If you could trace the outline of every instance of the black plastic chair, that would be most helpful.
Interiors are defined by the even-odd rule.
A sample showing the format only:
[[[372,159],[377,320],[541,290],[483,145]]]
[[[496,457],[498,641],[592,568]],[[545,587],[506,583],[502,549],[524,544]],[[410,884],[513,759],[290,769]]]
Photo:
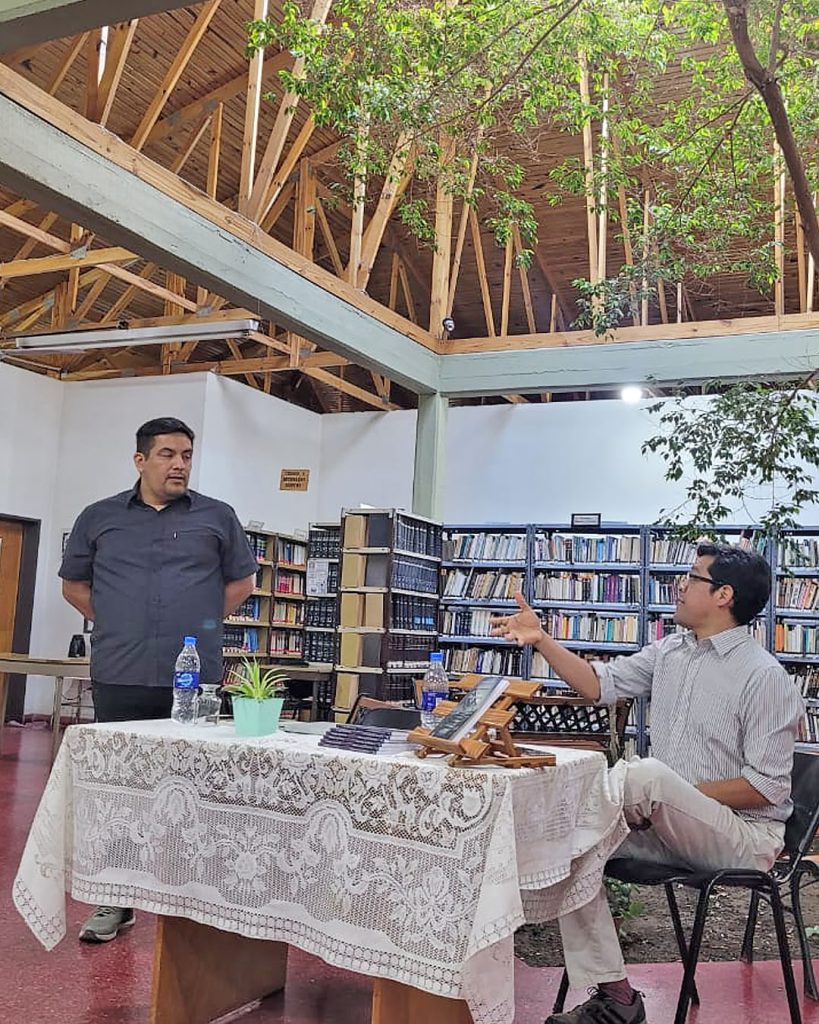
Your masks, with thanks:
[[[806,994],[816,999],[816,988],[799,900],[799,887],[804,874],[819,877],[819,869],[813,861],[804,859],[819,827],[819,754],[796,752],[792,775],[792,796],[794,810],[786,826],[784,855],[769,872],[746,869],[724,869],[714,872],[694,872],[686,868],[644,861],[634,858],[613,858],[604,869],[607,876],[632,884],[648,886],[664,885],[677,942],[685,969],[673,1024],[685,1024],[690,1004],[699,1005],[695,976],[710,897],[715,887],[724,886],[750,889],[751,905],[742,948],[742,957],[750,962],[759,898],[765,898],[771,906],[789,1009],[791,1024],[802,1024],[801,1014],[785,926],[783,892],[790,892],[803,962]],[[673,887],[676,883],[700,891],[690,939],[686,942]],[[562,1012],[568,988],[568,978],[564,969],[553,1012]]]

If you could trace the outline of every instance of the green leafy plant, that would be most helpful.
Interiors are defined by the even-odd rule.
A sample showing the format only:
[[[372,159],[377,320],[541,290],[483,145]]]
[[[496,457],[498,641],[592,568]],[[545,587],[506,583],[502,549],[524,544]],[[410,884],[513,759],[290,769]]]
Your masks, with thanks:
[[[819,395],[811,388],[813,376],[794,385],[785,386],[780,383],[746,382],[724,387],[705,404],[699,396],[681,398],[652,405],[649,412],[659,413],[660,432],[643,442],[641,451],[659,454],[665,462],[665,479],[671,482],[686,480],[686,499],[673,510],[660,510],[661,521],[678,526],[679,532],[693,539],[702,533],[703,524],[720,525],[744,507],[750,522],[757,522],[765,532],[776,535],[781,529],[795,525],[803,507],[819,501],[815,480],[819,466]],[[746,502],[763,500],[768,507],[762,515],[755,515]]]
[[[241,669],[232,672],[232,681],[225,686],[224,690],[232,696],[260,701],[286,696],[286,675],[282,669],[267,669],[264,673],[258,661],[243,658]]]
[[[619,931],[623,932],[626,925],[641,915],[644,909],[644,904],[633,898],[633,885],[605,876],[604,882],[610,910],[614,919],[622,922]]]

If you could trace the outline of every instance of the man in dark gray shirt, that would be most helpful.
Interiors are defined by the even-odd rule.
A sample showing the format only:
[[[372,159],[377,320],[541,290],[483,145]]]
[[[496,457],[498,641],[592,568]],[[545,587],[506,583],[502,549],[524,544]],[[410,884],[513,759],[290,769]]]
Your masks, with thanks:
[[[140,478],[134,488],[88,506],[78,517],[68,541],[59,573],[65,599],[94,624],[91,648],[91,678],[97,721],[137,720],[170,716],[174,665],[186,634],[198,637],[202,684],[222,682],[222,623],[254,590],[257,564],[236,514],[229,505],[188,489],[194,443],[194,432],[178,418],[159,418],[143,424],[137,432],[134,462]],[[79,937],[90,942],[108,941],[134,922],[133,910],[102,907],[85,923]]]

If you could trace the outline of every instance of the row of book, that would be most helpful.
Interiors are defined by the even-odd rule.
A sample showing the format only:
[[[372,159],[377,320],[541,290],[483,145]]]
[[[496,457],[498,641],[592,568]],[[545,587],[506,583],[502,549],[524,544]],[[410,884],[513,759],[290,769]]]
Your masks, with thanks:
[[[260,650],[259,629],[254,627],[241,627],[226,625],[224,629],[222,648],[224,653],[256,653]]]
[[[275,593],[282,594],[288,594],[303,595],[305,592],[305,578],[303,574],[281,569],[276,572]]]
[[[819,580],[802,577],[784,577],[779,579],[777,586],[776,603],[779,608],[809,611],[819,610]]]
[[[246,531],[246,536],[254,556],[258,559],[267,559],[267,554],[269,537],[267,535]]]
[[[465,570],[457,568],[445,572],[444,578],[443,597],[474,599],[491,599],[510,600],[523,588],[524,574],[520,572]]]
[[[491,635],[491,616],[496,614],[492,609],[484,608],[477,608],[460,607],[453,609],[444,609],[441,618],[441,632],[446,635],[487,637]]]
[[[287,601],[282,601],[276,600],[273,605],[272,618],[272,622],[277,625],[283,624],[293,626],[301,625],[303,620],[303,605]]]
[[[531,674],[533,678],[544,679],[551,679],[559,681],[559,678],[544,657],[537,651],[533,651]],[[594,652],[580,652],[579,656],[588,661],[595,661],[606,662],[612,660],[615,656],[610,654],[602,653],[598,654]]]
[[[408,595],[393,594],[391,600],[391,625],[392,629],[436,631],[438,608],[437,601]]]
[[[304,624],[308,627],[315,627],[334,628],[337,623],[337,612],[336,599],[332,597],[310,599],[306,604]]]
[[[401,668],[426,670],[429,666],[431,651],[437,649],[437,643],[436,638],[402,634],[390,634],[384,638],[382,655],[383,661],[387,668]]]
[[[441,526],[400,515],[396,516],[394,532],[394,547],[398,550],[408,551],[426,555],[440,559],[442,551],[442,530]]]
[[[231,618],[260,620],[261,616],[261,598],[258,596],[251,596],[242,603],[242,605],[233,612]]]
[[[291,631],[284,629],[271,632],[269,653],[273,656],[302,656],[302,635],[300,631]]]
[[[674,620],[674,613],[660,613],[650,615],[647,622],[646,637],[646,642],[649,643],[673,634],[686,632],[686,627],[677,625]],[[767,626],[764,618],[758,618],[752,622],[748,628],[751,636],[764,647],[767,643]]]
[[[649,580],[648,589],[648,599],[650,604],[665,604],[667,605],[676,604],[679,594],[679,579],[674,577],[656,577],[652,576]]]
[[[434,563],[418,561],[402,556],[394,556],[392,566],[392,584],[393,588],[425,592],[438,595],[439,573],[438,566]]]
[[[521,648],[504,645],[500,648],[463,648],[451,647],[444,650],[444,667],[448,672],[459,673],[478,673],[488,675],[501,675],[515,677],[521,677],[523,652]]]
[[[448,561],[463,559],[497,561],[524,561],[526,557],[527,538],[525,533],[479,532],[477,533],[453,533],[449,539],[450,543],[446,551]]]
[[[811,699],[815,699],[819,698],[819,667],[809,666],[801,666],[791,670],[790,675],[792,680],[803,697]]]
[[[534,579],[534,599],[539,600],[564,600],[576,602],[617,603],[639,603],[641,592],[639,575],[633,574],[626,575],[606,573],[536,573]]]
[[[798,622],[778,621],[775,626],[774,637],[774,646],[775,652],[780,653],[807,655],[814,655],[819,654],[819,627]]]
[[[652,563],[656,563],[691,566],[696,558],[697,545],[689,541],[673,538],[664,538],[652,537],[650,551],[650,559]]]
[[[278,560],[293,565],[306,567],[307,555],[307,547],[305,543],[282,538],[278,538]]]
[[[307,661],[312,662],[333,663],[335,659],[336,641],[336,634],[329,632],[317,632],[307,631],[304,638],[304,656]]]
[[[570,613],[559,611],[548,611],[544,618],[544,629],[555,639],[608,643],[638,643],[640,635],[638,616],[600,613]]]
[[[639,563],[641,558],[641,539],[639,534],[604,535],[564,534],[559,533],[547,534],[538,533],[535,538],[535,561],[544,561],[574,563],[616,562],[631,563]]]
[[[782,567],[819,567],[819,536],[793,536],[779,540],[777,548],[777,562]]]
[[[816,743],[819,742],[819,715],[815,709],[809,709],[804,718],[804,742]]]
[[[309,531],[309,552],[311,558],[336,559],[340,557],[340,526],[312,526]]]

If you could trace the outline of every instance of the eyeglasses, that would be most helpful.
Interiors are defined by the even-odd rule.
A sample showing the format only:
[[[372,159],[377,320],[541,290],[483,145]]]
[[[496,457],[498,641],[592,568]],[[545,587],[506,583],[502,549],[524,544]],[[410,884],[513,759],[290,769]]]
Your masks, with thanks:
[[[681,581],[686,587],[689,583],[698,581],[705,582],[717,587],[724,585],[720,581],[693,572],[689,572],[684,576],[683,576]]]

